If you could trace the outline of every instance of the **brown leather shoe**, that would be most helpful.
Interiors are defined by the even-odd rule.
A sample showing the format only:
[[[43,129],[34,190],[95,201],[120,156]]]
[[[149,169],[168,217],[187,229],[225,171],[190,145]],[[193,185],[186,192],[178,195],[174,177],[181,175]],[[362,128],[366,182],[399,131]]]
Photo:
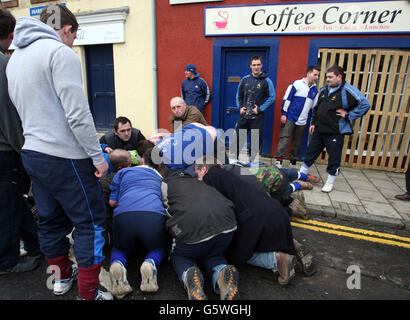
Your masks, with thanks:
[[[409,201],[410,201],[410,195],[406,193],[405,194],[397,195],[395,195],[395,198],[400,200]]]

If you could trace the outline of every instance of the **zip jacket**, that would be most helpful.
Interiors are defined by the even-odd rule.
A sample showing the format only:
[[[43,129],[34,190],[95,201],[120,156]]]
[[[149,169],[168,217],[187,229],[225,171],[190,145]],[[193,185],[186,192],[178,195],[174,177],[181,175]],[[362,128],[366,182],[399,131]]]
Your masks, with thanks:
[[[205,106],[210,100],[210,90],[208,85],[204,79],[199,76],[198,72],[195,77],[192,79],[187,78],[182,81],[181,90],[181,95],[187,105],[191,105],[196,106],[203,114]]]
[[[330,134],[328,135],[338,134],[347,135],[352,134],[353,130],[350,121],[354,120],[366,114],[370,107],[370,103],[360,91],[355,87],[345,82],[331,92],[327,85],[320,90],[317,104],[313,110],[312,122],[311,123],[320,134]],[[348,112],[344,118],[337,115],[336,109],[342,108],[348,111]]]
[[[257,110],[259,115],[252,114],[251,111],[244,115],[245,118],[250,119],[254,119],[259,116],[269,107],[274,104],[275,100],[275,90],[274,86],[272,82],[265,71],[262,71],[259,75],[255,77],[251,74],[247,75],[241,79],[238,88],[236,96],[236,104],[239,111],[242,107],[247,107],[248,110],[253,108],[255,104],[258,106]]]
[[[191,244],[200,242],[222,233],[229,232],[235,230],[237,225],[233,203],[225,197],[214,188],[180,171],[170,171],[165,179],[168,189],[167,201],[169,218],[165,224],[172,237],[187,244]]]

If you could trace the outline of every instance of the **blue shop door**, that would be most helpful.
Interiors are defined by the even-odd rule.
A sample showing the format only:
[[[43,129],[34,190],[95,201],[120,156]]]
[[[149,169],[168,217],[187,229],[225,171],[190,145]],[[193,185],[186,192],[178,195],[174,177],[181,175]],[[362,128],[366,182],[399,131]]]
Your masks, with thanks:
[[[93,46],[85,46],[88,86],[88,97],[91,111],[97,130],[111,130],[116,114],[115,96],[113,56],[112,45],[93,45]]]
[[[250,65],[250,60],[252,56],[257,55],[261,56],[263,60],[263,70],[269,70],[269,62],[267,58],[269,49],[259,48],[252,50],[252,48],[228,48],[223,51],[222,56],[223,84],[223,90],[221,91],[222,111],[222,127],[224,131],[235,127],[237,121],[239,116],[239,112],[236,105],[236,94],[241,78],[251,72]],[[271,133],[265,124],[263,145],[262,148],[262,155],[269,156],[271,147]],[[266,113],[273,112],[274,107],[270,107],[265,113],[265,123],[266,121]],[[270,126],[270,131],[272,131],[272,123]]]

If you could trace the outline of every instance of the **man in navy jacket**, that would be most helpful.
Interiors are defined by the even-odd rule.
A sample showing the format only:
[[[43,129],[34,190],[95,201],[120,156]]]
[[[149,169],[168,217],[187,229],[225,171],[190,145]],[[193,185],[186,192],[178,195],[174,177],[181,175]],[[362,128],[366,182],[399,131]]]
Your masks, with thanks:
[[[335,65],[329,68],[326,73],[326,79],[327,85],[320,90],[317,105],[314,107],[311,125],[309,130],[312,137],[307,149],[304,161],[300,169],[300,172],[307,174],[310,167],[325,148],[329,156],[327,170],[328,174],[328,178],[322,189],[323,192],[331,192],[336,177],[339,173],[340,167],[341,157],[344,141],[344,135],[352,134],[353,130],[350,121],[354,120],[361,117],[366,114],[370,107],[370,103],[360,91],[355,87],[345,82],[345,76],[343,68]]]
[[[262,57],[258,56],[253,56],[250,63],[251,73],[242,78],[239,84],[236,98],[236,102],[240,115],[235,128],[236,134],[236,154],[239,155],[241,146],[240,143],[242,142],[239,133],[239,129],[245,129],[248,134],[250,130],[255,129],[259,130],[259,151],[261,147],[263,140],[264,112],[265,110],[275,103],[275,89],[271,80],[265,71],[262,71]],[[254,159],[255,154],[251,154],[251,159]]]
[[[196,70],[195,65],[189,64],[185,69],[185,73],[186,79],[183,80],[181,87],[181,93],[182,97],[188,106],[195,106],[200,110],[203,115],[205,106],[210,100],[210,92],[209,87],[205,80],[201,78],[199,73]]]

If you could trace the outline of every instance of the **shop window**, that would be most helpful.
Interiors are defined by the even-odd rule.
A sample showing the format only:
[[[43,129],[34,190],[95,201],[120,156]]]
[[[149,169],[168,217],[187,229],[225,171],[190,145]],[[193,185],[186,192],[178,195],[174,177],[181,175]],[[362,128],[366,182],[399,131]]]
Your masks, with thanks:
[[[3,8],[17,7],[18,5],[18,0],[0,0],[0,6],[5,7]]]

